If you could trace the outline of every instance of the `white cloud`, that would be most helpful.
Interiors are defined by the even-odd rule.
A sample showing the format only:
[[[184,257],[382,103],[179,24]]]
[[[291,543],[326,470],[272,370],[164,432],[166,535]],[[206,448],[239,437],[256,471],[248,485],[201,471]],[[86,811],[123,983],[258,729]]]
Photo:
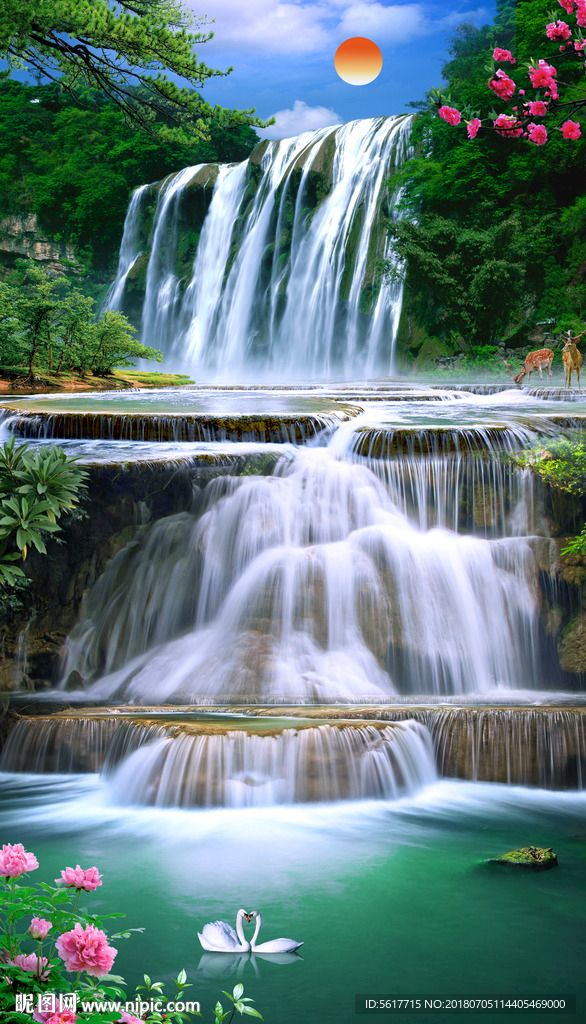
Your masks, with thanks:
[[[431,28],[426,22],[422,6],[418,3],[385,5],[377,0],[317,0],[313,2],[299,2],[283,0],[247,0],[246,5],[240,0],[208,0],[207,10],[216,37],[205,46],[205,58],[212,50],[234,51],[247,51],[250,56],[295,54],[332,53],[343,40],[355,35],[361,35],[388,45],[405,43]],[[195,7],[195,0],[187,0],[187,6]]]
[[[277,0],[249,0],[243,5],[240,0],[210,0],[208,15],[215,20],[211,27],[216,37],[205,46],[205,54],[214,49],[237,51],[246,50],[252,58],[264,54],[307,54],[321,51],[331,47],[330,32],[327,23],[331,15],[328,3],[290,3]],[[194,0],[189,0],[190,7]]]
[[[258,136],[262,139],[290,138],[303,132],[340,124],[342,119],[332,110],[322,106],[312,107],[300,100],[296,100],[292,109],[287,109],[274,112],[275,124],[265,129],[257,129]]]
[[[364,36],[378,43],[403,43],[414,38],[425,30],[425,20],[422,8],[419,4],[396,6],[385,6],[380,2],[366,2],[354,3],[344,11],[337,31],[342,40],[354,36]]]
[[[440,29],[453,28],[464,23],[471,23],[476,25],[489,23],[492,17],[492,13],[487,7],[479,7],[479,8],[460,11],[454,11],[450,12],[439,20],[437,24]]]

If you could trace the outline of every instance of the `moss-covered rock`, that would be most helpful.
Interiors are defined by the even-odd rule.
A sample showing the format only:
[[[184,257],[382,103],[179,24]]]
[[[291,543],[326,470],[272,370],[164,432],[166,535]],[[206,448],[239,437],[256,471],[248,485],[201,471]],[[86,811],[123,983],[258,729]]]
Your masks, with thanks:
[[[419,370],[433,366],[436,360],[451,355],[452,351],[449,345],[438,338],[428,336],[421,346],[413,365],[413,370]]]
[[[541,871],[550,869],[558,865],[557,857],[551,848],[542,848],[530,846],[525,848],[520,848],[509,852],[498,857],[490,858],[484,863],[503,865],[509,865],[535,871]]]
[[[578,674],[586,673],[586,631],[583,616],[580,612],[568,624],[563,631],[558,643],[558,655],[561,668],[567,672]]]

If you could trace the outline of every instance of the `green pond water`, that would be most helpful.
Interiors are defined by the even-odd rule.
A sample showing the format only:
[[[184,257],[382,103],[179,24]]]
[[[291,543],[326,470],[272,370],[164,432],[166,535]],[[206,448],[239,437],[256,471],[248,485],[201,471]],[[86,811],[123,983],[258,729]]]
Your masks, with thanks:
[[[401,995],[578,996],[578,1021],[586,1015],[586,980],[583,963],[586,916],[586,795],[441,781],[400,802],[367,802],[259,809],[184,812],[115,807],[106,785],[94,777],[4,775],[0,823],[3,840],[23,842],[39,858],[38,880],[52,881],[67,864],[97,865],[104,877],[102,887],[82,901],[98,912],[124,911],[128,927],[145,926],[145,933],[119,943],[115,969],[134,984],[145,970],[155,979],[169,979],[184,966],[208,1021],[218,992],[241,981],[268,1023],[300,1024],[360,1021],[354,1010],[354,994]],[[206,922],[221,918],[233,924],[238,907],[262,911],[261,941],[284,935],[303,942],[299,956],[278,964],[256,958],[203,953],[196,934]],[[528,843],[553,847],[560,858],[557,870],[536,874],[485,866],[482,859]],[[417,1014],[402,1019],[429,1021],[438,1016]],[[449,1013],[442,1020],[462,1019]],[[491,1020],[510,1019],[501,1013]]]

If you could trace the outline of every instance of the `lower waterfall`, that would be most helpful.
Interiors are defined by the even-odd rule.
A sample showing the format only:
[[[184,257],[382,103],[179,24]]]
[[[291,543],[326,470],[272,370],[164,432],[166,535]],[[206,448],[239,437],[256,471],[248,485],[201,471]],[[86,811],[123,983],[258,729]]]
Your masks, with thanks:
[[[280,461],[272,476],[220,477],[205,488],[196,511],[168,517],[139,533],[134,542],[114,557],[88,596],[81,621],[70,636],[63,680],[74,670],[82,676],[93,700],[115,699],[141,703],[272,702],[348,702],[380,700],[394,693],[444,695],[534,688],[538,680],[536,567],[529,543],[517,537],[490,540],[437,527],[424,531],[414,526],[368,467],[333,458],[327,449],[304,449]]]

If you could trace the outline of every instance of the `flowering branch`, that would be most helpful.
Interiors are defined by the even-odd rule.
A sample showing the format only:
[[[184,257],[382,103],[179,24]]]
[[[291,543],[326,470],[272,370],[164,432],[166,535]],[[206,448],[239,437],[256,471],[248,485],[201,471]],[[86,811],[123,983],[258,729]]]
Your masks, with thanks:
[[[432,98],[441,118],[454,127],[466,123],[468,137],[473,140],[480,131],[493,131],[506,138],[524,138],[536,145],[544,145],[548,139],[548,130],[541,118],[557,119],[549,126],[551,131],[560,131],[564,139],[577,140],[582,136],[579,120],[572,120],[568,115],[579,116],[586,108],[586,96],[560,102],[558,87],[569,87],[569,83],[559,81],[557,68],[548,62],[556,57],[523,62],[518,66],[526,71],[535,94],[533,99],[525,99],[526,92],[524,88],[517,89],[517,84],[507,71],[496,67],[497,63],[516,64],[516,59],[510,51],[497,46],[493,51],[491,63],[486,67],[490,74],[487,86],[499,100],[509,103],[517,92],[518,99],[510,114],[491,112],[488,121],[481,119],[476,112],[451,106],[451,97],[440,90],[432,90]],[[586,72],[585,50],[586,44],[581,29],[586,27],[586,0],[558,0],[568,16],[576,16],[576,27],[573,32],[568,23],[557,18],[554,11],[549,14],[551,21],[545,26],[545,34],[548,39],[559,43],[560,60],[582,61]]]

